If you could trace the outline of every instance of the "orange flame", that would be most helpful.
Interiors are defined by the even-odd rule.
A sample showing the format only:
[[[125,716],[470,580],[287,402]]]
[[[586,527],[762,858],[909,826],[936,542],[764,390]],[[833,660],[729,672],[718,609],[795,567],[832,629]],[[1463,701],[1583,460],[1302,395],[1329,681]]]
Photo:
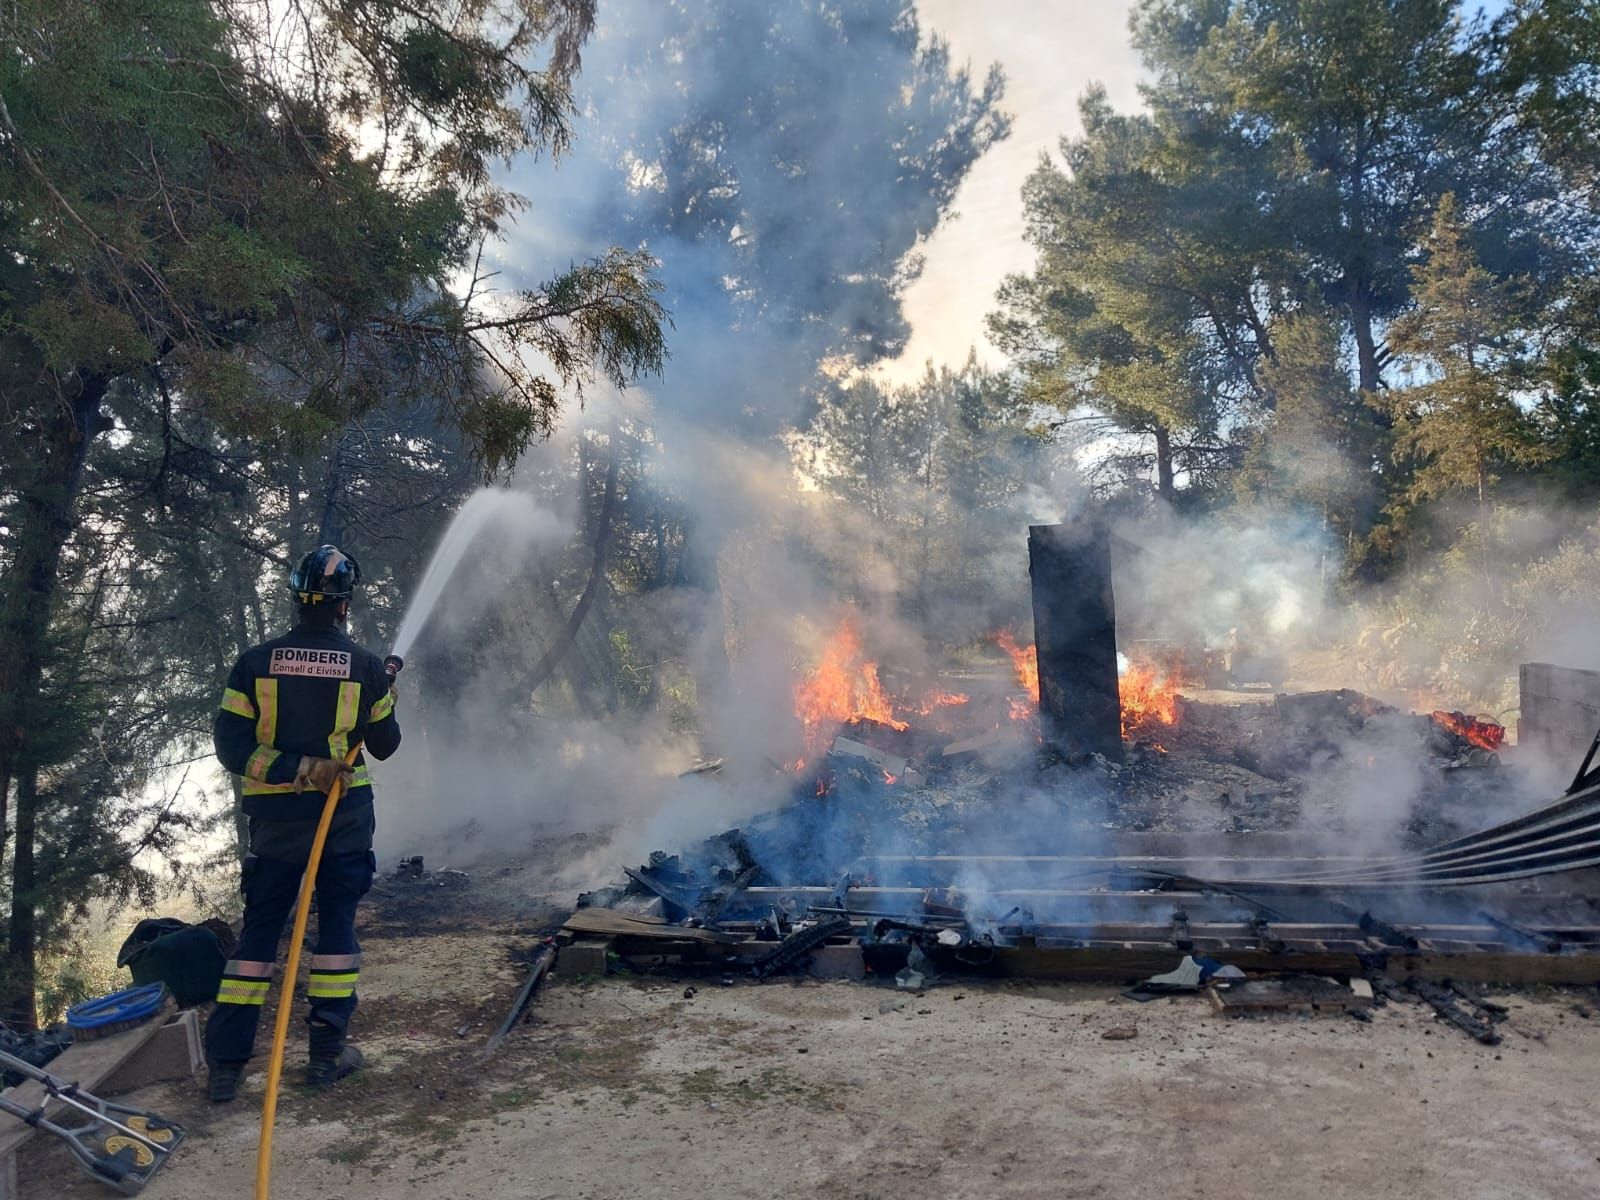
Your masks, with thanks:
[[[924,696],[914,709],[916,714],[930,717],[937,709],[966,705],[969,701],[969,695],[960,693],[948,693],[936,689]]]
[[[1177,722],[1177,695],[1175,683],[1148,666],[1133,665],[1119,679],[1122,736],[1127,739],[1149,731],[1158,725],[1171,726]]]
[[[794,687],[795,710],[804,725],[807,749],[820,750],[820,742],[835,729],[854,720],[868,720],[902,731],[910,727],[901,714],[931,716],[943,709],[967,705],[970,696],[934,688],[917,700],[902,703],[885,692],[875,662],[864,660],[861,636],[852,618],[843,618],[825,645],[820,663]]]
[[[795,709],[804,726],[807,747],[814,750],[822,739],[839,726],[858,718],[874,721],[903,731],[909,723],[895,718],[893,703],[885,692],[879,679],[877,663],[863,660],[860,635],[851,619],[845,617],[825,645],[822,657],[816,668],[794,687]]]
[[[1034,644],[1021,648],[1009,631],[1003,630],[994,635],[994,641],[1011,659],[1017,681],[1037,705],[1040,698],[1040,689],[1037,648]],[[1017,705],[1013,703],[1013,716],[1015,716]]]
[[[1506,733],[1505,727],[1497,723],[1469,716],[1458,711],[1435,710],[1431,714],[1432,720],[1448,731],[1464,739],[1473,746],[1490,751],[1499,750]]]

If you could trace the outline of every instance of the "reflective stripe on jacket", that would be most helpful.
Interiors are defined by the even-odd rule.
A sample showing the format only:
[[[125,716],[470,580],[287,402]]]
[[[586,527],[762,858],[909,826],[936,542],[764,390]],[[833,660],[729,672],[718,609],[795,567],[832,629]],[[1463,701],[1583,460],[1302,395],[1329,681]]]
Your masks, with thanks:
[[[394,752],[401,740],[389,678],[379,657],[357,645],[340,628],[302,625],[288,634],[245,651],[231,670],[213,726],[217,757],[228,770],[242,777],[244,812],[268,820],[306,820],[319,815],[324,797],[314,789],[296,794],[293,784],[302,756],[343,758],[352,743],[362,741],[365,752],[355,760],[355,776],[340,803],[341,810],[371,804],[372,790],[364,753],[382,760]]]

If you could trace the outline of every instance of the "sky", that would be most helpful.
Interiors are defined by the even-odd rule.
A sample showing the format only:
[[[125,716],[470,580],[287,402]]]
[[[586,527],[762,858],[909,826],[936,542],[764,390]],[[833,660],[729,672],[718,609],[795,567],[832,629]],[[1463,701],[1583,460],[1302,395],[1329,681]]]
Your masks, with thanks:
[[[1128,41],[1128,0],[1060,0],[1046,5],[1034,0],[919,0],[918,11],[925,32],[936,31],[949,41],[955,62],[968,62],[976,78],[998,62],[1008,77],[1003,106],[1013,117],[1012,134],[976,164],[956,196],[954,218],[948,217],[926,245],[924,273],[906,293],[906,313],[914,332],[903,355],[881,368],[885,377],[899,382],[917,377],[926,362],[960,364],[973,346],[987,365],[1000,366],[1004,360],[984,336],[984,320],[1004,275],[1032,269],[1034,253],[1024,240],[1021,188],[1045,151],[1054,154],[1060,137],[1078,132],[1077,102],[1089,83],[1103,83],[1114,106],[1125,110],[1138,106],[1139,63]]]
[[[987,366],[1002,367],[1004,359],[985,337],[984,320],[1004,275],[1032,268],[1035,256],[1023,237],[1021,187],[1043,153],[1055,154],[1060,137],[1078,133],[1077,101],[1090,82],[1103,83],[1114,106],[1125,111],[1139,106],[1140,65],[1128,39],[1129,0],[917,0],[924,35],[935,30],[949,41],[954,61],[969,63],[976,78],[997,62],[1008,76],[1003,107],[1014,117],[1011,135],[976,164],[957,195],[954,218],[947,217],[925,248],[925,272],[906,294],[906,314],[914,332],[903,355],[879,368],[885,378],[899,382],[917,378],[926,362],[959,364],[973,347]],[[1508,0],[1483,0],[1465,8],[1490,19],[1504,10]]]

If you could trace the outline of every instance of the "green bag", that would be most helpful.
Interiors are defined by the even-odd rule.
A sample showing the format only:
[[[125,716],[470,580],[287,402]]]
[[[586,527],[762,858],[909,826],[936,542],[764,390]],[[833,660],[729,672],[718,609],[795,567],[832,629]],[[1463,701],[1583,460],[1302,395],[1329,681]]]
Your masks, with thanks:
[[[174,918],[151,918],[139,922],[118,953],[118,965],[129,967],[135,986],[156,982],[165,983],[181,1008],[214,1001],[228,956],[213,924],[191,925]]]

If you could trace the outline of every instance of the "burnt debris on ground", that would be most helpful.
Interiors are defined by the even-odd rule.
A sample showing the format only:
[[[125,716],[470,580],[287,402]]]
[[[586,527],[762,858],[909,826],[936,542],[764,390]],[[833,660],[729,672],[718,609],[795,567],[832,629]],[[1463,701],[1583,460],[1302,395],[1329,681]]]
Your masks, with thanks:
[[[960,973],[1165,983],[1204,962],[1223,975],[1198,977],[1221,1011],[1327,1004],[1357,1015],[1393,996],[1423,1001],[1472,1037],[1494,1037],[1494,1016],[1462,989],[1481,982],[1592,984],[1600,980],[1600,912],[1591,875],[1600,864],[1600,779],[1582,772],[1558,802],[1540,809],[1541,785],[1502,752],[1508,733],[1498,722],[1447,708],[1414,714],[1350,689],[1264,692],[1241,685],[1240,673],[1280,675],[1255,652],[1185,665],[1180,647],[1137,640],[1120,656],[1104,535],[1031,529],[1037,651],[1003,631],[993,639],[1015,668],[1010,694],[975,695],[923,679],[921,700],[897,700],[847,622],[814,675],[795,688],[807,740],[803,756],[773,768],[787,781],[788,801],[733,830],[655,852],[607,887],[583,895],[563,934],[569,956],[599,971],[614,963],[705,970],[735,981],[805,971],[921,986]],[[690,787],[737,787],[719,759],[684,774]],[[1209,687],[1221,672],[1235,691],[1223,701]]]

